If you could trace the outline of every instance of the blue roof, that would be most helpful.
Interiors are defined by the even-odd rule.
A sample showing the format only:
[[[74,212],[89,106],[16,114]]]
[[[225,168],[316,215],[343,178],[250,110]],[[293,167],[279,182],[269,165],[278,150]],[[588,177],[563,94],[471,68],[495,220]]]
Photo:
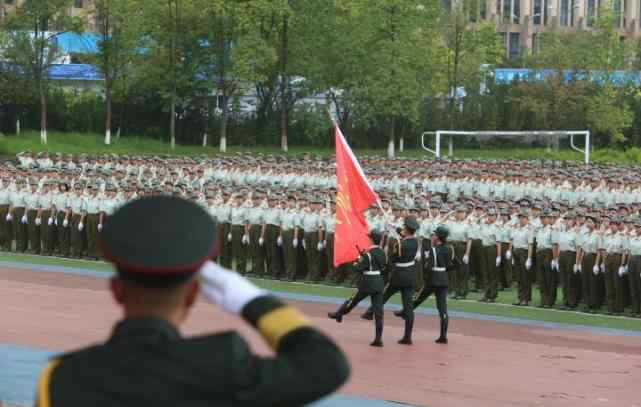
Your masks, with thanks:
[[[101,39],[100,35],[93,33],[84,33],[80,34],[68,32],[57,35],[56,38],[57,43],[61,50],[65,54],[75,53],[78,54],[94,54],[98,52],[98,44],[100,43]]]
[[[102,81],[103,77],[100,71],[94,66],[90,64],[56,64],[51,66],[49,72],[49,76],[51,80],[96,81]]]
[[[607,80],[611,81],[614,85],[622,85],[626,84],[641,85],[641,79],[640,72],[634,71],[615,71],[608,73],[604,71],[581,71],[563,70],[564,82],[570,82],[574,80],[583,80],[587,79],[600,84]],[[547,77],[553,75],[556,71],[549,69],[543,69],[539,70],[529,69],[500,68],[494,70],[494,77],[497,83],[508,84],[518,80],[524,81],[531,79],[537,81],[543,80]]]

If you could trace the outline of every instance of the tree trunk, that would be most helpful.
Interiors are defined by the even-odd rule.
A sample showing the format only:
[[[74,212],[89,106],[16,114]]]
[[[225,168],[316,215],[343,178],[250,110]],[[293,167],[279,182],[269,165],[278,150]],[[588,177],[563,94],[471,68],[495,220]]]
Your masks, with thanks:
[[[39,86],[40,99],[41,111],[40,123],[41,131],[41,144],[46,145],[48,140],[47,139],[47,102],[46,95],[43,88],[41,84]]]
[[[20,135],[21,133],[21,125],[20,118],[19,115],[16,119],[16,135]]]
[[[220,128],[220,138],[219,151],[223,153],[226,152],[227,148],[227,99],[223,94],[223,102],[221,119]]]
[[[111,133],[112,111],[112,95],[110,85],[106,82],[105,99],[106,106],[105,129],[105,138],[104,142],[106,146],[111,144]]]
[[[202,141],[202,145],[203,147],[207,147],[208,141],[208,133],[206,132],[204,132]]]
[[[176,141],[175,137],[176,119],[176,102],[175,93],[172,93],[171,97],[170,118],[170,145],[171,149],[175,149]]]
[[[281,120],[281,147],[284,152],[288,152],[288,130],[289,116],[288,112],[289,106],[289,77],[287,72],[288,66],[288,17],[285,15],[283,22],[282,38],[281,61]]]
[[[399,152],[403,152],[404,150],[404,137],[405,136],[401,135],[399,141]]]
[[[390,136],[388,144],[387,155],[389,159],[393,159],[395,156],[395,119],[391,120],[390,132],[389,136]]]

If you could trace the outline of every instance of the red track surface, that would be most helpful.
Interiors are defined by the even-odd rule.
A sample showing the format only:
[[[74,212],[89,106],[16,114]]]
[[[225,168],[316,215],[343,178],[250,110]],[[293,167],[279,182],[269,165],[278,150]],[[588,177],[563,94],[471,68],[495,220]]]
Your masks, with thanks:
[[[325,317],[332,306],[327,304],[298,303],[320,328],[329,333],[349,354],[353,369],[351,380],[341,391],[348,394],[429,406],[641,406],[641,340],[637,337],[620,337],[584,332],[577,332],[465,319],[451,320],[450,345],[440,346],[433,343],[438,327],[438,318],[418,316],[415,325],[415,346],[407,347],[395,344],[402,334],[402,321],[387,311],[384,338],[386,346],[380,350],[367,346],[373,334],[373,324],[359,319],[357,310],[339,325]],[[106,279],[62,274],[2,269],[0,273],[0,306],[2,310],[0,342],[62,350],[104,340],[119,315],[106,290]],[[197,305],[184,330],[187,335],[229,329],[239,329],[259,352],[268,353],[267,348],[256,334],[242,322],[218,311],[203,301]]]

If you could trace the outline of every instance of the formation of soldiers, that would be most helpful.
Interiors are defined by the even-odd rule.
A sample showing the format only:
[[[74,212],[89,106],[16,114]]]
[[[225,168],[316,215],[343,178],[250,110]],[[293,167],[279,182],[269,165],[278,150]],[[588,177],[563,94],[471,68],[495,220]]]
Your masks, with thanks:
[[[416,261],[422,261],[431,233],[441,224],[450,230],[449,242],[454,247],[459,266],[449,277],[452,297],[466,298],[470,290],[483,292],[482,301],[494,302],[500,290],[518,287],[517,305],[566,308],[594,312],[641,314],[641,180],[637,167],[607,165],[586,167],[580,164],[538,161],[421,160],[417,159],[390,160],[374,157],[358,157],[366,174],[381,198],[381,207],[372,208],[366,215],[371,229],[382,234],[381,247],[387,248],[386,232],[391,225],[400,225],[405,216],[414,215],[420,223],[416,235],[423,244]],[[97,258],[96,240],[107,217],[124,203],[144,195],[171,194],[193,200],[209,210],[218,221],[219,243],[215,256],[221,264],[243,273],[266,278],[355,285],[359,276],[351,272],[352,264],[332,267],[335,197],[334,163],[331,158],[306,155],[296,158],[278,156],[246,155],[207,157],[50,155],[25,153],[0,166],[0,243],[3,250],[69,257]],[[540,290],[540,302],[532,303],[533,286]]]

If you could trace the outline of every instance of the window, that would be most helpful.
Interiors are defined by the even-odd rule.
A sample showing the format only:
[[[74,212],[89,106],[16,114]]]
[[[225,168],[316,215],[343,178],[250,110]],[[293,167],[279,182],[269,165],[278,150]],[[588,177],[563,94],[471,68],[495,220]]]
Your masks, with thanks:
[[[509,24],[509,23],[518,24],[520,21],[520,0],[502,0],[497,2],[497,14],[502,22]]]
[[[587,0],[587,26],[589,27],[593,27],[595,19],[596,19],[598,11],[598,5],[597,0]]]
[[[520,54],[520,33],[510,33],[509,36],[509,50],[508,48],[509,55],[508,53],[509,58],[514,58],[519,56]]]
[[[550,0],[544,0],[544,6],[542,11],[543,15],[543,24],[547,26],[548,24],[549,7],[548,2]]]
[[[74,3],[74,7],[77,8],[83,8],[83,0],[75,0]]]
[[[532,3],[532,10],[533,24],[536,25],[541,25],[542,18],[542,0],[533,0]]]
[[[623,4],[623,0],[613,0],[612,5],[614,17],[614,27],[621,28],[622,22],[623,12],[622,14]]]

